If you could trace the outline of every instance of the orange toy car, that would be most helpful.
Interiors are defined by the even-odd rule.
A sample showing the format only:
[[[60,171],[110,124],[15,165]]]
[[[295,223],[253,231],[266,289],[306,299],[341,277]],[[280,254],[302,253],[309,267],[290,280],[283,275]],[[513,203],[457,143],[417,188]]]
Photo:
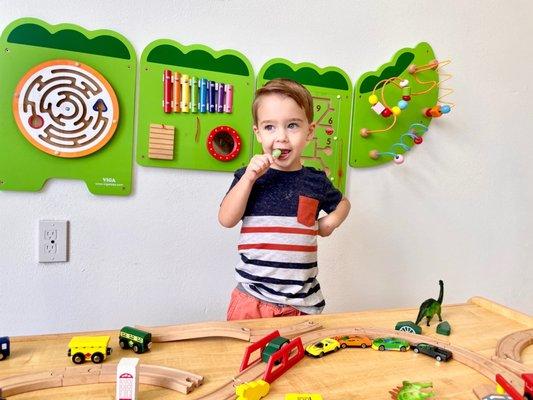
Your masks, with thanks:
[[[359,347],[364,348],[372,346],[372,340],[367,337],[362,336],[350,335],[346,335],[344,336],[336,336],[333,338],[340,343],[341,348],[352,347]]]

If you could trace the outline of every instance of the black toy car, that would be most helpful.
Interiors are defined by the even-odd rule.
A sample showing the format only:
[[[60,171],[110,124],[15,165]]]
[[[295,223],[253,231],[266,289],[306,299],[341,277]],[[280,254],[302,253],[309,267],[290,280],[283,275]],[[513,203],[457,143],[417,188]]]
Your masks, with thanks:
[[[448,350],[432,345],[425,343],[419,343],[412,348],[415,353],[422,353],[434,358],[438,361],[449,361],[452,357],[452,352]]]

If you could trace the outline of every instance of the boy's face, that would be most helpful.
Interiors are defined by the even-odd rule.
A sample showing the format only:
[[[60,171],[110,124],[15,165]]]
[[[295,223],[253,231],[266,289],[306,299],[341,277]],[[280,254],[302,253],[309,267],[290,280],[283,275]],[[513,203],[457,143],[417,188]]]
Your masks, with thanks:
[[[252,126],[258,141],[262,144],[263,152],[271,154],[274,149],[282,150],[279,158],[275,159],[270,168],[286,171],[293,171],[301,169],[301,155],[308,142],[312,140],[315,127],[315,123],[309,123],[303,109],[299,107],[295,101],[291,98],[276,94],[270,94],[261,97],[257,111],[257,125]]]

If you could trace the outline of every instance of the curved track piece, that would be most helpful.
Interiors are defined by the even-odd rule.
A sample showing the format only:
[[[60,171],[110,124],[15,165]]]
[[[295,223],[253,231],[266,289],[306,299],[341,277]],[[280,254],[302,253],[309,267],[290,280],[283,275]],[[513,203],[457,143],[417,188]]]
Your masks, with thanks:
[[[498,343],[496,349],[495,354],[491,359],[505,368],[520,376],[521,374],[530,372],[530,367],[529,369],[521,363],[521,354],[524,349],[533,343],[533,328],[512,333],[502,338]]]
[[[510,359],[515,361],[519,363],[521,362],[521,352],[527,347],[533,343],[533,329],[529,329],[525,330],[512,333],[504,337],[498,342],[495,354],[498,357],[504,359]]]
[[[117,364],[105,364],[103,365],[93,365],[70,367],[50,370],[45,372],[20,375],[2,379],[0,381],[0,390],[3,396],[10,396],[42,389],[87,384],[110,382],[116,382],[116,370]],[[139,383],[157,386],[180,392],[186,394],[203,383],[203,377],[189,372],[166,367],[144,364],[140,364]]]

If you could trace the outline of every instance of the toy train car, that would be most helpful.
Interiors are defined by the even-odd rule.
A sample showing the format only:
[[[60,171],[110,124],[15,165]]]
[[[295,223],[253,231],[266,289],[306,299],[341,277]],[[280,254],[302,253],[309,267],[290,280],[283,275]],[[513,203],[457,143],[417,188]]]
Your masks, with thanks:
[[[67,355],[72,358],[72,361],[76,364],[81,364],[89,360],[96,364],[102,363],[112,352],[112,349],[108,345],[110,338],[109,336],[76,336],[71,339],[69,343],[69,347]]]
[[[10,342],[9,337],[5,336],[7,337],[0,337],[0,360],[2,360],[6,358],[10,355]]]
[[[127,349],[131,348],[136,353],[143,353],[149,350],[152,346],[151,333],[127,326],[126,326],[121,329],[119,336],[119,344],[122,349]]]

